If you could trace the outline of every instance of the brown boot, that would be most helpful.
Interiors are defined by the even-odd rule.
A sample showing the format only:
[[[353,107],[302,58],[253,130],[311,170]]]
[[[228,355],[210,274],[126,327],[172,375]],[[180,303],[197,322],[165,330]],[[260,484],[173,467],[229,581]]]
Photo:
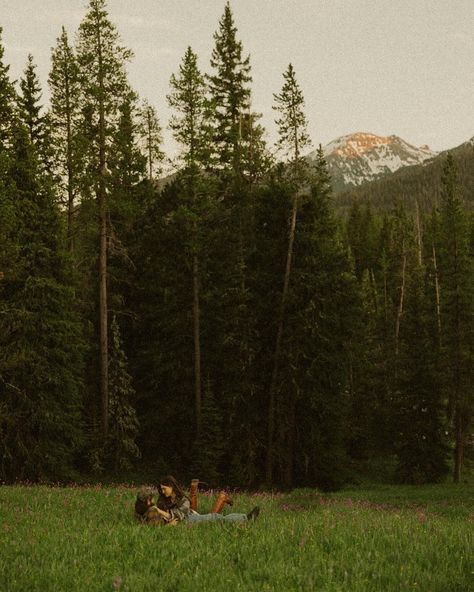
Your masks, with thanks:
[[[222,510],[226,504],[230,505],[234,504],[232,499],[225,491],[221,491],[218,496],[211,511],[211,513],[221,513]]]
[[[199,483],[199,479],[192,479],[191,483],[190,492],[190,505],[192,510],[197,511],[197,504],[198,506],[197,497],[198,487]]]

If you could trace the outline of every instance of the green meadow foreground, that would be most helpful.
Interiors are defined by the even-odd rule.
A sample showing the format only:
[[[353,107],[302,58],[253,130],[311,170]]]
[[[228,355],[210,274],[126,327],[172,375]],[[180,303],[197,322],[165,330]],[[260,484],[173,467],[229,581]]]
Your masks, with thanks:
[[[297,490],[290,494],[234,495],[234,511],[247,511],[257,504],[263,509],[260,518],[252,524],[210,524],[157,528],[136,524],[131,516],[136,488],[122,487],[59,488],[12,486],[0,486],[0,591],[5,592],[56,591],[154,591],[158,592],[245,591],[296,591],[353,592],[388,591],[465,592],[474,591],[474,491],[472,486],[382,487],[347,490],[335,494],[323,495],[314,490]],[[199,503],[201,513],[210,509],[213,498],[200,494]]]

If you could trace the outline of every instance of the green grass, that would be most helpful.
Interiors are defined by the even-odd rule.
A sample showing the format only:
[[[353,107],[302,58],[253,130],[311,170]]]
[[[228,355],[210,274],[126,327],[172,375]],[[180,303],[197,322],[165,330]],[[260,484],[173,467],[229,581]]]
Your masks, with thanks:
[[[0,592],[61,591],[154,591],[158,592],[245,591],[403,592],[411,590],[433,592],[474,592],[474,492],[472,487],[440,485],[427,487],[378,487],[348,490],[324,496],[313,490],[298,490],[288,495],[235,496],[234,511],[247,511],[257,503],[263,508],[259,520],[251,524],[201,524],[190,527],[182,524],[174,528],[155,528],[137,524],[131,517],[135,490],[124,487],[61,488],[9,486],[0,487]],[[200,510],[210,509],[212,499],[200,496]]]

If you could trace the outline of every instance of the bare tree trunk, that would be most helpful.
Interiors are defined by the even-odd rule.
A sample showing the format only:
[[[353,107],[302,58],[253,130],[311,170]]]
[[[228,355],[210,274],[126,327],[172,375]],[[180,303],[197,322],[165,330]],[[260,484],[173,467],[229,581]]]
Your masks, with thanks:
[[[441,344],[441,318],[440,295],[439,274],[438,270],[437,263],[436,251],[434,243],[432,243],[433,264],[434,272],[435,289],[436,303],[437,325],[438,329],[438,340],[440,346]]]
[[[293,391],[290,395],[286,412],[286,436],[285,457],[286,461],[282,471],[283,485],[287,488],[291,488],[293,484],[294,470],[294,458],[295,454],[294,452],[296,429],[296,397]]]
[[[420,214],[418,200],[416,200],[416,214],[417,236],[417,245],[418,263],[421,268],[422,262],[422,242],[421,229]]]
[[[200,332],[200,293],[199,270],[199,261],[197,255],[193,255],[193,324],[194,346],[195,389],[195,403],[196,425],[196,434],[198,438],[200,436],[202,424],[202,397],[201,386],[202,382],[201,377],[201,355]]]
[[[147,107],[147,111],[148,141],[148,154],[149,176],[149,180],[152,181],[153,179],[153,157],[152,152],[151,121],[151,114],[150,109],[151,108]]]
[[[455,483],[459,483],[461,479],[462,470],[463,466],[464,454],[464,439],[463,426],[462,415],[458,405],[455,412],[455,440],[454,463],[453,480]]]
[[[405,289],[406,263],[407,259],[406,253],[403,254],[402,273],[399,304],[397,312],[395,332],[396,350],[397,355],[399,351],[399,339],[400,325],[401,319],[403,312],[404,299]]]
[[[387,331],[388,321],[388,295],[387,276],[387,272],[385,264],[383,268],[384,291],[384,315],[385,327],[385,331]]]
[[[272,372],[269,393],[267,447],[266,460],[265,479],[268,486],[272,483],[273,477],[274,443],[275,417],[275,409],[276,389],[281,351],[281,345],[283,333],[283,325],[289,286],[293,252],[299,197],[298,191],[294,197],[291,217],[288,246],[283,288],[277,323],[277,336],[275,345],[273,369]]]
[[[375,279],[375,275],[373,270],[370,271],[371,285],[371,290],[373,298],[373,303],[374,309],[377,314],[379,305],[378,302],[377,288]]]

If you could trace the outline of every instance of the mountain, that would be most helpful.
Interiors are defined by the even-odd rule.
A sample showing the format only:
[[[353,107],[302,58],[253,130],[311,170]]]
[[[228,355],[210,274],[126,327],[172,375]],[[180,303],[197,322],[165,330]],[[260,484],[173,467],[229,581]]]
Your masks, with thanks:
[[[358,186],[390,174],[403,167],[420,164],[437,156],[437,152],[430,150],[428,146],[415,147],[394,134],[386,137],[368,133],[359,132],[338,138],[323,147],[324,152],[333,181],[333,188],[336,193]],[[310,161],[315,159],[315,151],[307,155]]]
[[[438,202],[441,183],[442,170],[446,160],[447,152],[451,153],[457,165],[459,186],[466,207],[469,211],[474,211],[474,137],[468,141],[455,148],[441,152],[437,156],[418,165],[404,166],[390,175],[386,175],[373,181],[336,194],[335,202],[339,208],[346,209],[355,203],[370,203],[375,209],[382,210],[391,209],[397,202],[402,203],[409,209],[414,209],[417,203],[422,210],[429,211]]]

